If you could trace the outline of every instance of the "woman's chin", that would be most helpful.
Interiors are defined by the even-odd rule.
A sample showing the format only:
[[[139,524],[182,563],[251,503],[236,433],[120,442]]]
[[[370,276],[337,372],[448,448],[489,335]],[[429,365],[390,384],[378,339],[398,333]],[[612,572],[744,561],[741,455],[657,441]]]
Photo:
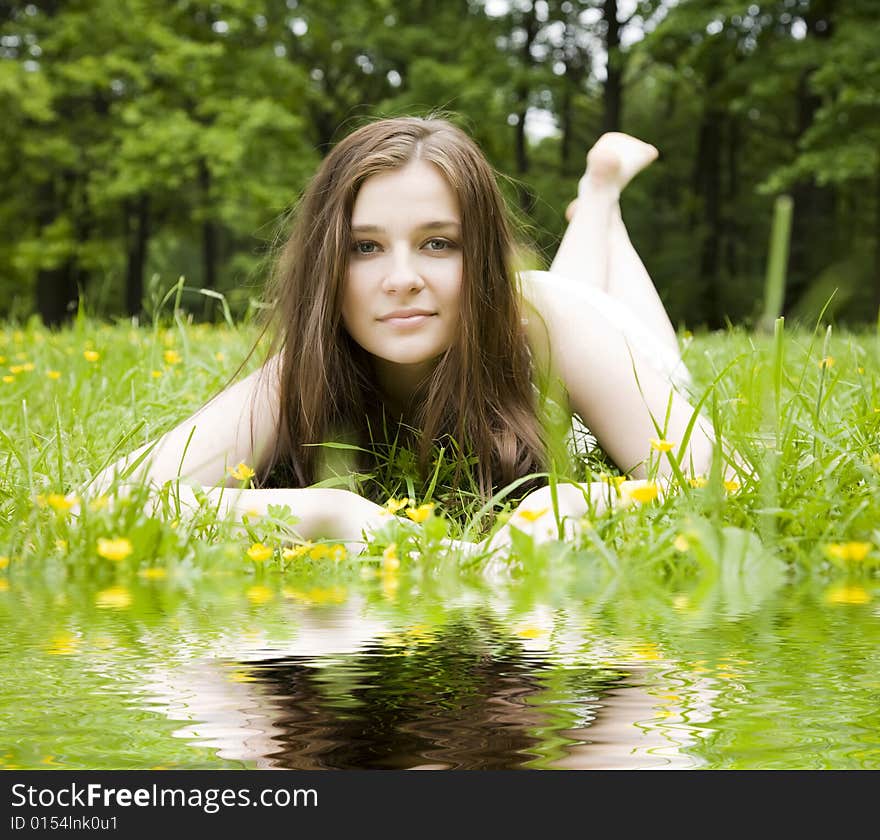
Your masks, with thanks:
[[[427,370],[434,366],[442,355],[443,350],[432,349],[428,351],[417,351],[391,352],[380,354],[372,353],[375,360],[381,365],[390,366],[411,370],[423,367]]]

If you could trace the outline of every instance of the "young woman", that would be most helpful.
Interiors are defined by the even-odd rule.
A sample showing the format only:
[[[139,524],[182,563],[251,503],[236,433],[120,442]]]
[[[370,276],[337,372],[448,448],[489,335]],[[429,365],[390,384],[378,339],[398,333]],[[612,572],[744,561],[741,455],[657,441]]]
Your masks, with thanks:
[[[645,477],[653,437],[682,442],[695,411],[681,391],[688,380],[672,325],[623,225],[617,200],[628,181],[657,156],[656,148],[624,134],[604,134],[589,153],[576,200],[568,207],[569,224],[549,271],[514,271],[514,241],[494,172],[474,142],[451,123],[440,119],[400,118],[375,121],[353,132],[329,153],[305,191],[267,291],[272,307],[272,350],[261,369],[224,390],[189,419],[106,470],[94,483],[102,488],[145,453],[150,453],[125,480],[161,484],[178,478],[187,499],[187,485],[202,485],[225,511],[262,511],[270,504],[288,504],[298,518],[301,537],[344,540],[354,547],[388,516],[384,507],[347,490],[311,487],[322,475],[321,442],[343,439],[366,446],[380,429],[406,430],[427,471],[433,446],[454,440],[472,457],[480,492],[486,497],[513,481],[549,468],[549,445],[542,420],[538,383],[558,383],[568,404],[619,468],[636,477]],[[608,500],[607,484],[561,484],[553,495],[557,514],[570,522]],[[698,418],[680,462],[687,475],[708,471],[714,443],[707,423]],[[256,469],[258,489],[236,489],[227,469],[243,462]],[[550,502],[549,487],[538,487],[521,501],[518,512],[543,510]],[[557,534],[526,515],[517,525],[540,536]],[[283,476],[284,487],[264,487],[270,475]],[[503,528],[490,547],[505,543]]]

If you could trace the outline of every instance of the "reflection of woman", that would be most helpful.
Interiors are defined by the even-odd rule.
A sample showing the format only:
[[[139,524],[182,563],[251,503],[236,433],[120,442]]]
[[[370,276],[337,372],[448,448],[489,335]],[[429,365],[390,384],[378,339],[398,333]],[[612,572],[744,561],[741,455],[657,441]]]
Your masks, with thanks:
[[[567,653],[548,643],[548,635],[535,639],[512,638],[480,615],[432,629],[427,624],[396,628],[375,619],[362,603],[290,614],[295,633],[292,639],[243,638],[233,632],[220,641],[210,657],[178,663],[166,662],[146,671],[148,708],[186,724],[174,733],[197,746],[215,748],[219,759],[247,761],[266,769],[508,769],[539,766],[557,769],[630,769],[698,766],[699,760],[688,752],[714,714],[714,691],[674,663],[623,658],[609,661],[604,639],[585,647],[583,630],[573,631],[574,645]],[[552,634],[565,647],[566,627],[557,623]]]
[[[309,487],[321,477],[320,442],[342,438],[366,445],[386,425],[390,436],[411,427],[423,469],[428,469],[433,445],[456,441],[472,457],[479,489],[486,496],[518,478],[548,468],[548,445],[535,395],[537,381],[561,380],[571,406],[620,468],[643,478],[653,437],[682,441],[694,410],[673,386],[687,381],[673,329],[651,281],[627,237],[617,200],[628,181],[657,156],[656,148],[623,134],[604,134],[590,152],[577,199],[569,208],[570,223],[549,272],[513,272],[511,232],[493,172],[474,142],[447,121],[401,117],[373,122],[352,133],[329,153],[301,199],[292,233],[279,258],[269,292],[273,308],[273,350],[263,368],[223,391],[189,419],[103,474],[100,485],[149,448],[151,457],[137,471],[156,485],[176,477],[211,487],[216,495],[229,467],[242,462],[256,467],[259,489],[223,492],[223,504],[242,510],[261,510],[271,503],[288,503],[300,520],[301,535],[356,540],[381,517],[381,507],[346,490]],[[712,436],[701,418],[682,457],[688,471],[705,472],[711,460]],[[587,510],[585,493],[601,498],[599,485],[560,485],[560,513],[577,517]],[[549,497],[547,487],[535,490],[521,504],[527,507],[543,505]],[[284,476],[285,489],[265,488],[270,473]]]

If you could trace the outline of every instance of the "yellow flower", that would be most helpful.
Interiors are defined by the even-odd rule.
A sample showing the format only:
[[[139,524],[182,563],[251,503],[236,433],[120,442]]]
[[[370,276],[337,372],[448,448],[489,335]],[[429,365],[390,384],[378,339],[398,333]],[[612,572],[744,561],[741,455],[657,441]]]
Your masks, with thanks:
[[[221,362],[225,361],[225,354],[222,352],[216,352],[214,357],[216,361]]]
[[[5,556],[0,556],[0,570],[6,569],[9,565],[10,561],[9,557],[4,555]]]
[[[255,474],[254,470],[248,466],[244,462],[240,462],[235,468],[227,468],[227,472],[234,478],[239,481],[245,481],[251,479]]]
[[[736,492],[741,486],[739,482],[735,480],[727,480],[723,482],[724,489],[731,493]]]
[[[395,600],[399,586],[399,580],[397,570],[392,568],[383,569],[381,580],[383,595],[388,600]]]
[[[46,503],[55,510],[62,513],[69,511],[78,501],[76,497],[72,496],[68,497],[61,494],[54,493],[48,495],[46,499]]]
[[[857,368],[859,374],[863,374],[864,372],[864,367],[860,366]]]
[[[331,559],[338,562],[346,558],[347,552],[346,548],[344,544],[335,544],[330,547],[328,553]]]
[[[310,540],[291,547],[284,548],[282,552],[282,559],[289,560],[295,559],[304,555],[310,551],[313,547],[313,544]]]
[[[242,670],[236,670],[227,674],[227,677],[231,682],[244,683],[254,682],[258,680],[254,675]]]
[[[98,511],[105,508],[109,503],[109,499],[106,495],[102,495],[91,500],[88,506],[91,511]]]
[[[47,653],[54,655],[69,655],[75,653],[79,646],[79,640],[76,636],[69,633],[61,633],[50,639],[46,646]]]
[[[325,544],[319,544],[310,550],[309,555],[312,560],[320,560],[330,555],[331,551],[329,547]]]
[[[545,507],[545,508],[534,510],[521,510],[517,512],[517,517],[525,520],[529,522],[534,522],[546,514],[550,509]]]
[[[835,362],[834,357],[828,356],[820,360],[818,364],[819,364],[820,368],[827,369],[833,366]]]
[[[663,659],[663,654],[662,650],[657,644],[649,642],[635,642],[631,648],[631,656],[638,661],[657,661]]]
[[[390,543],[383,552],[383,569],[390,571],[395,571],[399,568],[400,564],[397,552],[397,547],[396,543]]]
[[[55,539],[55,548],[61,552],[67,552],[68,548],[68,541],[63,539]]]
[[[132,602],[132,596],[128,589],[122,586],[114,586],[97,593],[95,601],[99,608],[122,610],[128,608]]]
[[[631,501],[641,504],[647,503],[656,499],[659,495],[659,488],[654,482],[640,481],[628,481],[621,484],[621,490],[624,498]]]
[[[652,438],[650,442],[653,449],[662,452],[666,452],[672,450],[676,443],[662,439]]]
[[[644,503],[652,501],[658,497],[659,489],[655,484],[648,484],[643,487],[636,488],[629,492],[630,497],[637,502]]]
[[[846,543],[834,543],[827,545],[825,550],[829,557],[840,560],[845,561],[859,562],[865,559],[873,546],[871,542],[848,542]]]
[[[515,635],[521,638],[528,639],[534,639],[539,638],[548,634],[548,630],[533,626],[525,626],[515,631]]]
[[[47,377],[53,380],[59,379],[61,375],[60,371],[51,369],[46,372]]]
[[[177,351],[172,349],[164,350],[163,357],[164,361],[168,364],[171,365],[179,364],[182,360],[181,355]]]
[[[273,553],[273,548],[265,545],[261,542],[257,542],[252,545],[246,553],[248,558],[255,562],[263,562],[271,557]]]
[[[15,374],[21,373],[25,369],[23,365],[13,365],[9,367],[10,373]]]
[[[391,513],[395,513],[411,504],[411,499],[404,497],[400,499],[390,498],[385,502],[385,508]]]
[[[91,350],[86,350],[82,353],[85,359],[90,362],[96,362],[100,359],[100,355],[97,351]]]
[[[870,595],[863,587],[855,585],[843,585],[831,589],[826,593],[825,598],[827,602],[832,604],[853,605],[859,605],[869,603],[871,599]]]
[[[131,541],[125,537],[112,538],[114,539],[99,538],[97,545],[97,552],[100,556],[110,560],[117,561],[123,560],[133,552],[133,547]]]
[[[246,596],[254,605],[261,605],[273,599],[274,595],[273,591],[267,587],[262,585],[256,585],[249,588],[246,592]]]
[[[11,383],[15,382],[15,377],[11,375],[4,375],[1,380],[5,383]]]
[[[707,485],[708,481],[705,477],[701,476],[695,476],[687,480],[691,487],[697,488],[701,488]]]
[[[606,473],[601,473],[599,477],[602,482],[613,485],[615,488],[619,488],[626,480],[626,475],[615,475],[613,476]]]
[[[423,523],[431,514],[434,507],[434,503],[427,503],[415,508],[411,507],[406,510],[407,516],[413,521],[417,523]]]
[[[151,372],[151,377],[155,379],[159,378],[163,375],[162,371],[153,369]]]
[[[675,539],[673,544],[676,550],[680,552],[684,552],[688,551],[690,547],[690,543],[684,535],[678,535]]]
[[[156,580],[165,579],[167,576],[167,570],[160,567],[149,567],[139,570],[137,574],[139,577],[150,580]]]

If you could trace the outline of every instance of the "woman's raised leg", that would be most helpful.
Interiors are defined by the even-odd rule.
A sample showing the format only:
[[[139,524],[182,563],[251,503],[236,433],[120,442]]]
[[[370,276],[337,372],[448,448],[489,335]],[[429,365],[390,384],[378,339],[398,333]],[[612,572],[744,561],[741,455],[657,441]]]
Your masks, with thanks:
[[[578,198],[570,204],[566,213],[569,223],[551,267],[552,271],[576,281],[594,285],[627,307],[658,340],[678,354],[679,350],[676,334],[651,278],[631,242],[621,216],[619,198],[623,189],[636,174],[656,159],[658,153],[655,147],[625,134],[614,132],[603,134],[588,154],[586,171],[579,183]]]

